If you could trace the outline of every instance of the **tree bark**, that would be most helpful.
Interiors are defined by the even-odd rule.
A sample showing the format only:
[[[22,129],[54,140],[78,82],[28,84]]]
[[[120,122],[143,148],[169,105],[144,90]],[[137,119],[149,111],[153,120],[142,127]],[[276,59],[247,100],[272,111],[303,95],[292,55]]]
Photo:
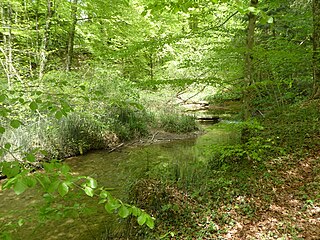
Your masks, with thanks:
[[[47,0],[47,9],[46,22],[44,31],[44,35],[42,39],[42,43],[41,45],[39,57],[40,57],[39,70],[39,80],[42,80],[44,74],[45,68],[47,61],[47,50],[49,41],[50,33],[51,22],[52,14],[52,4],[53,4],[51,0]]]
[[[73,56],[74,50],[74,44],[75,30],[77,22],[77,10],[78,10],[77,6],[78,0],[73,0],[73,2],[71,2],[71,16],[72,22],[70,27],[68,40],[67,49],[66,67],[66,71],[70,71],[70,70],[72,63]]]
[[[253,99],[251,87],[254,81],[253,76],[253,58],[254,38],[257,16],[255,13],[249,11],[248,16],[248,26],[247,30],[246,47],[245,57],[244,78],[243,103],[244,109],[243,114],[244,112],[244,120],[248,120],[251,116],[252,112],[252,101]],[[251,0],[250,5],[252,7],[256,8],[258,4],[258,0]]]
[[[312,97],[315,99],[316,98],[320,98],[320,0],[313,0],[312,2],[313,18],[313,61],[312,59],[313,67],[313,93]]]
[[[1,8],[2,28],[4,29],[3,40],[3,50],[1,47],[1,51],[4,56],[5,61],[4,62],[1,60],[3,67],[7,77],[7,84],[9,91],[12,87],[12,81],[14,74],[14,70],[12,64],[13,64],[12,45],[11,23],[11,8],[10,4],[1,4]]]
[[[243,120],[245,121],[251,118],[252,112],[252,105],[253,97],[252,86],[254,82],[253,75],[253,59],[254,41],[254,37],[256,25],[257,15],[253,12],[250,11],[248,14],[248,25],[247,29],[246,48],[244,63],[245,63],[244,70],[244,78],[243,101]],[[245,143],[249,140],[250,136],[250,129],[247,127],[243,127],[241,134],[241,143]],[[250,7],[256,8],[258,5],[258,0],[251,0]]]

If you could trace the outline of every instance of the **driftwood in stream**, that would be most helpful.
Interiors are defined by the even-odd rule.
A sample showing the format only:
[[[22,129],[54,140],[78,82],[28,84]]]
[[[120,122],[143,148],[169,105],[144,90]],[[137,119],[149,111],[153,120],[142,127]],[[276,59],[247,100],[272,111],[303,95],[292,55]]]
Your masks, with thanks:
[[[220,120],[219,116],[206,116],[204,117],[197,117],[196,119],[199,121],[206,121],[215,122],[219,122]]]
[[[110,153],[118,149],[124,145],[124,143],[122,143],[118,145],[110,150],[109,149],[109,153]]]

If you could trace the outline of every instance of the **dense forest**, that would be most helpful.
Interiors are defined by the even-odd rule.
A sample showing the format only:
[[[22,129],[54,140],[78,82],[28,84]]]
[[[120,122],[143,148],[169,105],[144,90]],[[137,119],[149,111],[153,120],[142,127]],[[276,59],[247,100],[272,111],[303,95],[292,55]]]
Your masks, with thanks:
[[[13,191],[18,199],[28,192],[42,198],[44,203],[33,206],[31,216],[10,215],[4,210],[10,202],[0,205],[0,239],[39,239],[27,231],[28,225],[46,228],[45,222],[54,220],[62,224],[66,219],[86,216],[86,197],[96,202],[96,208],[102,207],[106,216],[114,216],[116,225],[124,225],[125,231],[91,234],[91,239],[320,239],[320,158],[320,0],[107,0],[0,0],[0,195],[2,199]],[[138,174],[123,186],[130,195],[123,198],[118,197],[108,185],[102,184],[92,174],[79,176],[65,163],[65,159],[85,154],[94,150],[102,150],[110,154],[130,145],[154,142],[160,136],[167,138],[184,139],[205,133],[206,142],[218,137],[212,133],[223,132],[228,135],[228,142],[205,144],[199,151],[200,158],[187,164],[179,162],[144,164],[142,174]],[[199,124],[196,114],[199,107],[209,112],[219,123],[210,127]],[[89,239],[72,237],[63,234],[53,239]],[[197,105],[196,109],[186,110],[186,105]]]

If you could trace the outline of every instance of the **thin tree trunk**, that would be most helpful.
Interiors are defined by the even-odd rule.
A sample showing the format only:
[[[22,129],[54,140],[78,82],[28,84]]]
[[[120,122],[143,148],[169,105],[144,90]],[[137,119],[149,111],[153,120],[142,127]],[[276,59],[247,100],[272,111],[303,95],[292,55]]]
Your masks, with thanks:
[[[312,0],[313,18],[313,67],[313,98],[320,98],[320,0]]]
[[[72,63],[73,56],[74,50],[74,44],[75,30],[77,22],[77,10],[78,10],[77,6],[78,0],[73,0],[73,2],[71,2],[71,15],[72,23],[70,27],[68,40],[67,49],[66,69],[66,71],[70,71],[70,70]]]
[[[153,82],[154,78],[154,66],[153,55],[154,54],[150,53],[149,57],[150,63],[149,61],[150,73],[150,80],[152,80]]]
[[[4,56],[5,62],[1,61],[5,72],[7,76],[7,81],[8,89],[12,89],[12,82],[14,74],[14,70],[12,64],[13,64],[12,45],[11,23],[11,8],[10,4],[4,5],[3,3],[1,6],[2,29],[3,28],[5,32],[3,35],[3,44],[4,48],[2,49],[1,47],[1,52],[2,52]]]
[[[251,103],[253,99],[252,92],[252,85],[254,81],[253,78],[253,56],[254,40],[254,36],[256,24],[257,16],[252,12],[251,11],[248,15],[248,27],[247,31],[246,48],[245,58],[244,79],[243,104],[244,104],[244,120],[248,120],[251,116],[252,112],[252,103]],[[258,0],[251,0],[250,6],[256,8],[258,4]]]
[[[39,80],[42,80],[44,74],[45,68],[47,61],[47,51],[49,40],[50,34],[50,30],[52,14],[52,2],[51,0],[47,0],[47,12],[45,28],[41,46],[40,50],[40,54],[39,73]]]
[[[251,118],[252,112],[253,90],[252,86],[254,82],[253,75],[253,57],[254,41],[254,37],[257,17],[255,13],[249,11],[248,18],[248,23],[246,43],[246,47],[244,72],[244,78],[243,101],[243,118],[245,121]],[[244,144],[247,142],[250,136],[250,129],[247,127],[243,127],[241,134],[241,140]],[[258,4],[258,0],[251,0],[250,6],[256,8]]]

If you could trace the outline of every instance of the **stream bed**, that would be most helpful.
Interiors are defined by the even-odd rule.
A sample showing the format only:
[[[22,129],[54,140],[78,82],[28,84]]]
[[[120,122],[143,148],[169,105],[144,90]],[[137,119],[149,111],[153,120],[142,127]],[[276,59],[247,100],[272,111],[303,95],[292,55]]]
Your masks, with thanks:
[[[187,167],[190,162],[206,160],[206,153],[205,148],[211,145],[228,143],[235,140],[235,133],[229,130],[214,125],[205,127],[206,133],[196,138],[176,141],[171,141],[143,146],[127,147],[122,148],[110,153],[107,151],[95,151],[82,156],[74,157],[67,159],[66,162],[71,168],[72,174],[90,176],[98,180],[98,186],[105,186],[109,188],[114,188],[112,194],[117,197],[126,201],[130,185],[151,171],[157,171],[157,166],[163,166],[170,163],[176,163],[183,167]],[[85,196],[80,202],[85,203],[87,208],[76,217],[60,218],[38,221],[39,209],[35,207],[45,202],[40,194],[34,189],[17,196],[12,190],[3,192],[0,191],[0,232],[6,223],[10,222],[14,224],[20,219],[25,219],[22,226],[18,226],[12,231],[13,239],[35,240],[72,239],[82,240],[91,239],[113,239],[125,229],[125,221],[106,213],[102,205],[98,205],[96,200]],[[63,201],[72,201],[67,198]]]

